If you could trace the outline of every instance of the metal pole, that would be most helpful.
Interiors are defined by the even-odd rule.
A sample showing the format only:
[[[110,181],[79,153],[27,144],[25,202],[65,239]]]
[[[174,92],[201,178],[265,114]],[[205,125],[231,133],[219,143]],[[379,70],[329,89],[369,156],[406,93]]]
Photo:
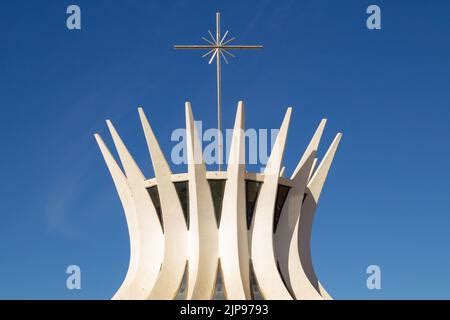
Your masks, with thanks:
[[[220,48],[217,48],[218,52],[216,54],[217,78],[217,110],[218,132],[218,171],[221,171],[222,157],[222,144],[221,121],[221,65]],[[219,44],[220,42],[220,14],[218,11],[216,14],[216,43]]]

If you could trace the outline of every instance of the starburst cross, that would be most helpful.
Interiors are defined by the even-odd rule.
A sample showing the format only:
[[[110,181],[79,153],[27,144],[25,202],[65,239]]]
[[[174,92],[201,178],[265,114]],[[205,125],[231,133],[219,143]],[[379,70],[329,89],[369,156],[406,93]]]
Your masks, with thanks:
[[[216,12],[216,33],[215,38],[209,29],[208,31],[210,39],[203,37],[201,38],[209,44],[205,45],[175,45],[174,48],[177,49],[200,50],[208,50],[202,57],[204,58],[210,56],[209,63],[210,65],[214,59],[216,60],[217,80],[217,111],[218,133],[219,134],[218,141],[218,168],[221,172],[222,156],[222,145],[221,122],[221,58],[228,64],[227,54],[231,58],[236,57],[229,51],[231,50],[262,49],[263,45],[230,45],[231,42],[236,39],[234,37],[227,39],[226,38],[229,32],[228,29],[223,36],[221,36],[220,29],[220,13]]]

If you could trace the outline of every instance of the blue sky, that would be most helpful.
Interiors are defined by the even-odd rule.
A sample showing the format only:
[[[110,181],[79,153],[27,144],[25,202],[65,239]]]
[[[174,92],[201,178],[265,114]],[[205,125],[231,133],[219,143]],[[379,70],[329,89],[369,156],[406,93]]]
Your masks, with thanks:
[[[191,100],[195,117],[206,127],[215,127],[215,69],[193,52],[179,52],[172,49],[173,44],[199,43],[208,30],[214,28],[214,13],[221,10],[223,29],[229,29],[240,43],[265,45],[261,52],[241,52],[223,71],[223,120],[226,127],[232,126],[237,100],[246,101],[246,126],[254,128],[278,128],[287,105],[294,108],[285,156],[287,172],[291,172],[321,118],[329,118],[320,156],[339,130],[344,135],[320,202],[313,230],[312,253],[317,274],[328,291],[336,298],[450,298],[450,171],[448,158],[450,154],[450,45],[448,40],[450,5],[447,1],[332,1],[328,0],[226,1],[24,1],[8,0],[0,3],[0,215],[0,298],[106,299],[111,297],[122,281],[128,265],[128,236],[123,212],[113,184],[93,137],[96,131],[113,147],[104,120],[110,117],[147,177],[153,175],[136,107],[142,104],[167,156],[174,145],[170,140],[171,131],[184,125],[183,101]],[[82,8],[82,30],[70,32],[65,26],[67,6],[74,3]],[[80,265],[82,272],[82,290],[67,291],[65,269],[70,264]],[[380,5],[382,12],[382,30],[371,31],[366,28],[366,7],[371,4]],[[382,290],[366,289],[366,267],[372,264],[380,265],[382,273]],[[172,167],[175,172],[185,171],[184,166]]]

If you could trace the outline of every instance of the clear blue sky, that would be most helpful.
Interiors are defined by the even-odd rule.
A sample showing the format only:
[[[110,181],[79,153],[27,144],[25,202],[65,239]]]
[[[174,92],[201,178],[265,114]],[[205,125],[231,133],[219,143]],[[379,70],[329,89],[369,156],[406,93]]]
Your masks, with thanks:
[[[128,236],[123,211],[111,179],[93,137],[98,131],[112,148],[104,120],[111,118],[145,174],[150,177],[152,171],[136,108],[142,105],[167,155],[175,143],[170,141],[171,130],[184,126],[183,102],[190,99],[197,119],[202,119],[206,127],[215,127],[215,70],[196,53],[174,51],[171,45],[200,42],[208,29],[213,29],[215,11],[222,11],[222,29],[229,29],[240,43],[262,43],[266,47],[261,52],[243,52],[224,69],[224,125],[231,128],[237,100],[246,101],[246,126],[256,128],[278,128],[287,105],[294,107],[285,158],[288,174],[292,171],[321,117],[329,118],[322,146],[321,155],[338,130],[345,133],[320,202],[313,230],[312,252],[317,273],[323,284],[335,298],[450,298],[450,125],[450,3],[446,1],[333,1],[329,0],[225,1],[19,1],[8,0],[0,4],[0,261],[0,298],[110,298],[123,280],[128,264]],[[382,31],[370,31],[365,27],[366,7],[376,3],[382,8]],[[82,268],[82,291],[67,291],[65,268],[75,263]],[[82,10],[82,31],[69,31],[66,27],[66,7],[74,2]],[[373,263],[382,268],[382,290],[366,289],[366,267]],[[172,168],[177,172],[187,170],[181,166]]]

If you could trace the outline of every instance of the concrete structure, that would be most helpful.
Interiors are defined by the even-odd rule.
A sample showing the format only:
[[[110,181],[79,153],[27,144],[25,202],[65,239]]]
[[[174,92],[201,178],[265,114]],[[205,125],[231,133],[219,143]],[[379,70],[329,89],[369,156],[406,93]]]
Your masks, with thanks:
[[[244,107],[241,101],[237,109],[227,171],[210,172],[206,170],[190,104],[185,103],[188,169],[186,174],[173,174],[142,109],[139,113],[155,174],[153,179],[145,178],[110,121],[106,121],[123,167],[123,172],[99,135],[95,136],[113,180],[125,212],[130,238],[130,259],[128,271],[122,284],[112,299],[210,299],[223,297],[229,299],[331,299],[316,277],[311,259],[310,249],[311,229],[318,201],[331,164],[342,135],[338,133],[325,155],[318,165],[316,153],[326,121],[322,120],[290,179],[283,177],[282,161],[292,109],[287,110],[264,173],[249,173],[245,166]]]

